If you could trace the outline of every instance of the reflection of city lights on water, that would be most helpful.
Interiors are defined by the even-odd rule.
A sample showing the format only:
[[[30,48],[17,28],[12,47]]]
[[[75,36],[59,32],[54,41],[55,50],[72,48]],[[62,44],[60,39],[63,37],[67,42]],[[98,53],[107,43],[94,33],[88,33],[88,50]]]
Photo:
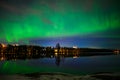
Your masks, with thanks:
[[[53,55],[51,55],[51,58],[53,58]]]
[[[115,50],[114,52],[115,54],[119,54],[120,52],[119,50]]]
[[[73,56],[73,58],[78,58],[78,56]]]
[[[55,55],[58,55],[58,53],[55,53]]]
[[[16,59],[11,59],[14,61],[16,61]]]
[[[2,61],[6,59],[3,57],[0,58],[1,62]]]

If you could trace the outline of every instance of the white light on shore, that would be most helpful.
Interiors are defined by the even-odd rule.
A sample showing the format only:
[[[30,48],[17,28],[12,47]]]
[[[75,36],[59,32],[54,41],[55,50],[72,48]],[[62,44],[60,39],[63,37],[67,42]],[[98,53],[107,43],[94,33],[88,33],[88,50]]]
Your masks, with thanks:
[[[73,46],[73,48],[77,49],[77,46]]]

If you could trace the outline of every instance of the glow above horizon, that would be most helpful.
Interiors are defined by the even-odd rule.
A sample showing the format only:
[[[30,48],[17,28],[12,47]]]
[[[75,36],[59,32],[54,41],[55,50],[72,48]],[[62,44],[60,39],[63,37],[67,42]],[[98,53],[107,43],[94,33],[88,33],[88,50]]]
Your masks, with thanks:
[[[8,42],[18,42],[21,40],[25,40],[29,41],[31,39],[48,38],[67,37],[79,35],[80,36],[84,36],[92,34],[96,34],[100,32],[106,32],[110,29],[118,29],[120,26],[119,9],[118,4],[113,3],[109,1],[108,0],[101,0],[103,1],[97,0],[86,0],[82,1],[72,0],[58,0],[60,1],[54,0],[51,1],[47,0],[30,0],[29,2],[26,0],[24,2],[23,0],[16,2],[14,0],[10,1],[8,0],[8,2],[4,0],[0,3],[0,7],[2,11],[0,22],[1,31],[0,34],[0,39]],[[104,1],[107,3],[105,5],[104,2]],[[105,37],[109,36],[111,35],[107,35]],[[108,3],[106,2],[110,2],[111,3]],[[117,0],[113,1],[116,2],[116,1]],[[113,37],[115,36],[110,36]]]

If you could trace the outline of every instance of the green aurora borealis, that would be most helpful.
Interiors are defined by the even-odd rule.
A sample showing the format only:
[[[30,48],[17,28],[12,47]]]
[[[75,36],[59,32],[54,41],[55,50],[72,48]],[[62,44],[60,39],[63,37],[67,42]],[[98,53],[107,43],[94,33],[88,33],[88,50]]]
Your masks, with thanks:
[[[32,39],[50,38],[65,37],[75,36],[78,35],[79,37],[88,35],[92,34],[96,34],[100,32],[100,33],[104,32],[104,34],[108,33],[106,32],[113,29],[119,29],[120,25],[120,10],[119,12],[120,6],[118,5],[120,5],[118,0],[71,0],[17,0],[19,1],[13,0],[1,0],[0,7],[1,12],[0,17],[0,37],[1,41],[5,41],[9,43],[12,42],[17,42],[21,41],[21,40],[26,42]],[[103,36],[108,37],[108,36],[113,37],[115,37],[108,34],[107,35],[103,35]],[[118,39],[120,37],[118,36],[117,36]],[[119,33],[115,33],[117,34],[119,35]]]
[[[111,48],[120,49],[120,0],[0,0],[0,43],[10,44],[15,43],[30,44],[35,43],[41,46],[47,45],[48,46],[54,46],[57,44],[56,43],[60,42],[60,45],[70,47],[74,45],[80,47]],[[29,60],[21,61],[17,60],[17,62],[15,61],[1,61],[0,64],[0,73],[6,73],[10,74],[19,73],[42,72],[61,72],[77,74],[82,72],[78,70],[72,71],[73,67],[70,65],[72,68],[68,68],[68,67],[61,69],[56,68],[58,67],[48,66],[50,65],[44,66],[42,66],[42,61],[40,65],[40,63],[33,60],[33,64],[30,64]],[[115,66],[112,70],[111,64],[108,69],[108,67],[103,67],[107,69],[104,70],[118,71],[120,70],[118,65],[114,64]],[[105,59],[101,59],[106,61],[109,60],[108,63],[111,60],[119,61],[119,58],[115,59],[109,58],[110,59],[106,58]],[[95,57],[89,57],[95,59],[93,62],[97,63]],[[89,65],[89,62],[91,59],[87,61]],[[47,64],[48,64],[50,60],[49,59]],[[98,64],[99,62],[101,60],[98,60]],[[82,61],[84,62],[86,59]],[[103,64],[105,64],[104,62],[103,60]],[[95,69],[90,69],[92,70],[96,69],[93,67]],[[43,60],[38,60],[41,61]]]

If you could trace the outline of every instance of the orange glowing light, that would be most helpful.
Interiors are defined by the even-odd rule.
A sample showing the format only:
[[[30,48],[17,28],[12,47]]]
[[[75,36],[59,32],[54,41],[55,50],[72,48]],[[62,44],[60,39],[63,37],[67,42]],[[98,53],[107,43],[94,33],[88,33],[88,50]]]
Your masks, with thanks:
[[[1,44],[3,48],[8,47],[4,44]]]

